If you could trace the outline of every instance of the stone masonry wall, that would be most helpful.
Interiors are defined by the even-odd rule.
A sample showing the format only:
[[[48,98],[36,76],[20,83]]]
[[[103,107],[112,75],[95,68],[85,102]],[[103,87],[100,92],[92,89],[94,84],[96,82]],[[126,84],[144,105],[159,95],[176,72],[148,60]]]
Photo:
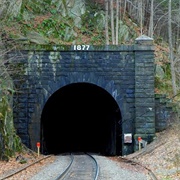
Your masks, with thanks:
[[[40,139],[41,114],[44,106],[49,97],[57,90],[66,85],[77,82],[86,82],[95,84],[101,87],[111,94],[118,105],[120,110],[122,119],[120,121],[119,125],[122,126],[122,148],[123,154],[128,154],[133,152],[137,136],[141,136],[146,135],[146,138],[150,141],[154,135],[155,131],[154,100],[154,89],[153,70],[154,72],[153,61],[154,61],[152,44],[148,45],[137,44],[133,46],[90,46],[88,50],[78,50],[76,46],[58,47],[54,46],[50,48],[41,49],[28,47],[23,50],[9,53],[9,58],[12,62],[12,66],[16,71],[11,72],[14,81],[16,93],[14,95],[14,120],[18,135],[20,136],[24,144],[33,149],[36,149],[36,144]],[[132,133],[134,139],[132,144],[125,144],[123,140],[123,133]]]
[[[155,134],[155,112],[154,91],[154,56],[152,40],[151,38],[145,37],[141,37],[136,39],[137,48],[135,54],[136,59],[135,60],[135,101],[136,113],[135,118],[136,116],[135,125],[135,136],[134,134],[135,142],[135,152],[138,148],[138,137],[140,137],[150,143],[153,139]],[[148,46],[149,50],[147,48]]]

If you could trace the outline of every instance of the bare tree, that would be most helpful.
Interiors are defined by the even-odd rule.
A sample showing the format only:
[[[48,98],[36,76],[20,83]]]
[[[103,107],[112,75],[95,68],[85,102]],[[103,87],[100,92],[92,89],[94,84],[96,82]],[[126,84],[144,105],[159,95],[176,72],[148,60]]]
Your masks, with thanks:
[[[171,15],[172,11],[172,5],[171,7],[172,3],[171,0],[169,0],[168,11],[168,26],[169,42],[169,46],[170,56],[171,68],[172,84],[173,91],[174,97],[177,93],[176,82],[175,70],[174,65],[174,55],[173,50],[172,35],[172,13]]]
[[[124,5],[124,10],[122,19],[124,19],[126,11],[127,1],[128,0],[125,0]]]
[[[116,45],[118,45],[118,41],[119,27],[119,0],[116,0]]]
[[[109,25],[108,27],[109,17],[108,19],[109,16],[109,12],[108,14],[109,10],[109,2],[108,4],[109,0],[105,0],[105,33],[106,41],[106,45],[109,45]]]
[[[180,54],[180,18],[179,20],[180,14],[180,0],[179,1],[179,6],[177,14],[175,18],[177,23],[177,27],[176,36],[177,41],[175,42],[175,46],[177,50],[177,53]]]
[[[154,0],[151,0],[151,5],[150,16],[150,20],[148,34],[149,37],[153,38],[153,35],[154,31],[153,33],[154,25],[154,17],[153,19],[154,15]]]
[[[111,34],[112,40],[112,44],[115,44],[115,39],[114,26],[114,7],[113,0],[110,0],[110,5],[111,19]]]
[[[142,30],[143,32],[143,9],[142,0],[139,0],[138,2],[139,16],[140,26],[141,32],[141,36],[143,34]]]

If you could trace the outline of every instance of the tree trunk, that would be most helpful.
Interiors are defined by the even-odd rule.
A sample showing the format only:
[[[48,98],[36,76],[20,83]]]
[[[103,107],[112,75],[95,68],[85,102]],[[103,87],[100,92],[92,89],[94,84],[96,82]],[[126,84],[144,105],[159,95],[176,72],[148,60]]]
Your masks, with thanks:
[[[153,38],[153,34],[154,22],[153,24],[154,20],[153,18],[154,16],[154,0],[151,0],[151,6],[150,19],[149,27],[148,36],[152,38]]]
[[[125,0],[124,5],[124,10],[122,19],[124,19],[126,11],[127,1]]]
[[[174,97],[177,93],[176,82],[175,70],[174,65],[174,58],[172,40],[172,20],[170,19],[172,19],[171,15],[172,17],[171,12],[172,12],[171,3],[172,3],[171,0],[169,0],[168,11],[168,26],[169,42],[169,48],[171,67],[172,84],[172,85]]]
[[[140,24],[141,36],[143,33],[143,11],[142,0],[139,0],[138,3],[139,14],[138,18],[139,17]]]
[[[118,41],[119,27],[119,0],[116,0],[116,45],[118,45]]]
[[[110,5],[111,19],[111,30],[112,42],[113,46],[115,43],[115,39],[114,26],[114,13],[113,0],[110,0]]]
[[[106,45],[109,45],[109,25],[108,27],[109,17],[108,19],[109,15],[109,12],[108,14],[109,10],[109,6],[108,1],[110,0],[106,0],[105,3],[105,33],[106,41]]]
[[[177,26],[177,31],[176,35],[177,33],[176,40],[177,38],[176,47],[177,53],[180,54],[180,21],[179,19]],[[179,3],[179,8],[178,17],[180,17],[180,0]]]

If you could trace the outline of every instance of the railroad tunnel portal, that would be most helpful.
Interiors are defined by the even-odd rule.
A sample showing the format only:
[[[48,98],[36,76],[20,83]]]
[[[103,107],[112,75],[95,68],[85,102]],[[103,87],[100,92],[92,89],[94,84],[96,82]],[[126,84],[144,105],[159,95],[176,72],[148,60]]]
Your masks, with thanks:
[[[73,83],[63,87],[58,90],[53,94],[51,96],[46,103],[43,109],[41,117],[41,130],[42,152],[45,154],[57,154],[67,152],[89,152],[98,153],[106,155],[121,155],[122,147],[121,137],[122,131],[120,126],[121,118],[121,114],[118,105],[114,99],[107,91],[100,87],[96,85],[89,83]]]
[[[68,45],[58,46],[51,45],[45,46],[31,46],[31,45],[20,47],[18,51],[11,50],[7,56],[9,62],[15,70],[10,72],[16,91],[13,95],[13,115],[15,128],[23,143],[29,148],[33,150],[37,150],[37,143],[41,142],[41,150],[56,153],[71,150],[78,151],[78,149],[84,151],[91,151],[117,155],[120,151],[124,156],[138,150],[138,137],[140,136],[150,144],[155,136],[155,116],[154,81],[154,49],[153,40],[145,36],[136,38],[134,45],[106,46],[97,46],[91,45],[84,49],[78,50],[76,45],[66,46]],[[80,45],[77,47],[85,47]]]

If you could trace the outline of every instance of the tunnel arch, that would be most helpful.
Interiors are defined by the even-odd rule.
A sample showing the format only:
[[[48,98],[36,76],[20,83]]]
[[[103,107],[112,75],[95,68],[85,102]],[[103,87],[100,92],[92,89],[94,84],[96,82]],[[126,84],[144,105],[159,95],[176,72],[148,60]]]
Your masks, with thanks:
[[[121,138],[122,130],[119,124],[121,120],[121,113],[118,105],[112,95],[104,89],[92,83],[79,82],[69,84],[62,87],[52,94],[47,101],[43,109],[41,117],[41,141],[42,147],[41,151],[45,154],[56,154],[65,152],[76,151],[91,152],[98,153],[106,155],[121,155],[122,147],[122,142]]]

